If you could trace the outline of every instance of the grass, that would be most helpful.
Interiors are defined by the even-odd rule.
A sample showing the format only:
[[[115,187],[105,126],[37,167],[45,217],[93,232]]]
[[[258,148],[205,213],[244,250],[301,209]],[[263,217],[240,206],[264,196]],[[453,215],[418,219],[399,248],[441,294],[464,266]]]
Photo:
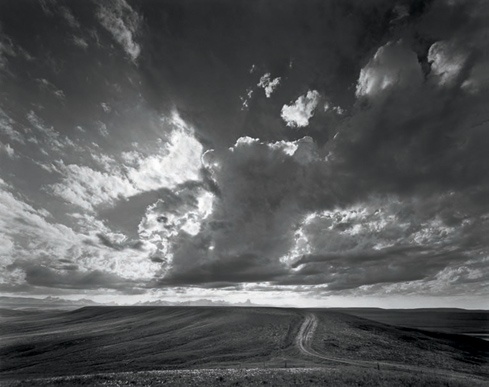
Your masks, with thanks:
[[[7,381],[0,385],[7,387],[89,386],[106,386],[110,387],[131,385],[140,386],[240,386],[304,386],[382,386],[386,387],[397,386],[403,387],[414,386],[431,386],[456,387],[469,386],[474,387],[488,385],[482,382],[473,381],[469,383],[447,377],[411,374],[400,374],[395,372],[358,369],[347,367],[341,367],[336,369],[314,368],[270,369],[205,369],[162,371],[145,371],[133,373],[115,373],[49,378],[20,381]]]
[[[263,363],[280,355],[293,344],[296,329],[300,324],[301,314],[290,310],[275,309],[162,307],[87,307],[72,312],[58,313],[43,313],[37,316],[8,317],[1,331],[3,344],[0,354],[0,372],[4,375],[21,376],[78,374],[119,370],[144,370],[197,367],[204,364],[213,366]]]
[[[272,308],[190,307],[86,307],[72,311],[0,311],[0,378],[5,386],[90,385],[234,385],[270,384],[275,385],[418,385],[439,386],[478,385],[476,381],[470,384],[433,374],[401,371],[366,369],[324,361],[301,354],[294,342],[307,310]],[[314,310],[320,321],[312,345],[317,352],[344,359],[396,362],[472,374],[488,376],[489,342],[466,336],[430,332],[392,326],[329,310]],[[289,368],[283,369],[286,361]]]
[[[383,361],[456,371],[472,374],[480,374],[489,375],[488,361],[489,357],[489,342],[467,336],[432,332],[388,325],[357,317],[328,311],[329,312],[319,312],[320,323],[316,332],[313,348],[322,353],[327,353],[331,355],[353,360]]]

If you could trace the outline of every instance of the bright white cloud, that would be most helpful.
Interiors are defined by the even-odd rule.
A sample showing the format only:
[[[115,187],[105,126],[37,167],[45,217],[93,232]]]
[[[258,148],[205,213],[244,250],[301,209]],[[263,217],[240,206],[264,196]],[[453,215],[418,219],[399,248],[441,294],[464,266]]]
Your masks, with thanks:
[[[421,84],[423,78],[421,68],[418,62],[416,54],[411,50],[407,48],[400,42],[390,42],[378,49],[374,56],[365,67],[361,70],[357,85],[356,92],[356,96],[374,96],[383,91],[395,87],[403,87],[401,88],[415,87]]]
[[[168,270],[173,258],[173,251],[175,243],[183,232],[191,236],[196,236],[201,230],[201,226],[204,220],[212,213],[214,202],[214,195],[199,187],[196,191],[191,193],[194,200],[183,200],[176,205],[164,200],[159,200],[147,208],[145,215],[138,226],[139,238],[152,247],[152,254],[165,260],[165,271]],[[188,192],[179,194],[188,195]]]
[[[271,75],[270,73],[266,73],[261,77],[259,82],[256,86],[263,88],[265,92],[267,98],[270,98],[272,93],[273,93],[278,86],[279,86],[281,79],[280,77],[274,78],[276,79],[271,79]]]
[[[199,173],[201,166],[201,157],[203,152],[203,148],[199,141],[185,128],[176,128],[171,134],[169,141],[158,154],[151,155],[146,157],[138,152],[130,152],[130,158],[125,159],[131,163],[129,163],[127,175],[132,184],[141,191],[153,190],[164,187],[171,188],[190,180],[199,180]]]
[[[35,257],[57,257],[51,259],[66,256],[70,249],[81,242],[70,228],[59,224],[54,225],[46,221],[44,212],[37,210],[30,205],[19,199],[11,192],[6,184],[0,184],[0,235],[6,240],[10,241],[8,250],[10,254],[2,255],[1,267],[0,273],[9,274],[5,267],[12,262],[16,258],[25,258],[31,259]],[[15,244],[11,245],[14,240]]]
[[[294,141],[289,141],[281,140],[273,143],[269,142],[263,142],[256,138],[246,136],[238,138],[234,146],[229,148],[230,151],[233,152],[238,149],[248,146],[258,146],[265,147],[271,150],[278,150],[282,151],[285,155],[292,156],[296,151],[300,145],[311,140],[308,136],[301,139]]]
[[[34,285],[44,282],[43,275],[50,275],[46,285],[62,286],[67,288],[102,287],[121,287],[121,281],[149,281],[159,269],[159,265],[148,258],[149,251],[143,248],[139,249],[128,248],[122,249],[114,249],[99,243],[97,235],[103,233],[109,239],[121,244],[127,240],[126,236],[113,232],[102,222],[92,216],[85,214],[71,214],[79,226],[79,231],[58,223],[53,223],[48,219],[52,217],[45,209],[37,209],[15,194],[6,183],[0,180],[0,285],[21,285],[27,282]],[[70,279],[78,282],[72,284]]]
[[[134,38],[138,31],[142,20],[140,17],[125,0],[113,0],[102,3],[99,8],[97,15],[102,25],[111,33],[113,37],[122,47],[126,53],[130,56],[133,61],[137,59],[141,51],[140,45],[136,42]]]
[[[165,188],[172,189],[185,182],[200,180],[201,157],[203,152],[203,148],[199,141],[193,136],[193,131],[179,117],[175,116],[172,121],[173,129],[168,140],[156,154],[146,155],[137,151],[125,152],[121,154],[122,164],[115,163],[113,158],[104,155],[92,156],[100,165],[104,171],[95,170],[87,166],[72,164],[67,165],[60,160],[53,164],[53,169],[62,175],[61,182],[53,184],[45,189],[68,202],[89,210],[103,204],[112,205],[116,200],[129,197],[143,192]]]
[[[285,105],[282,107],[281,114],[282,119],[286,122],[287,126],[292,127],[305,127],[309,124],[309,120],[313,115],[316,108],[319,102],[320,94],[315,90],[311,90],[313,91],[308,91],[306,95],[299,97],[293,104],[289,105]]]

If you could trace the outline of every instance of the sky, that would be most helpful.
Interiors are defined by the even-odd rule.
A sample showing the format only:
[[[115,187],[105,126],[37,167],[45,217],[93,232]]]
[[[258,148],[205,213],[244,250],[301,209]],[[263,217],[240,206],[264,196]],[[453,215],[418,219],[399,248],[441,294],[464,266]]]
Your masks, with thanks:
[[[198,298],[279,305],[312,306],[449,307],[488,308],[489,281],[489,5],[486,1],[290,0],[109,0],[101,2],[76,0],[6,0],[0,2],[0,295],[80,298],[127,303],[160,299],[185,301]]]

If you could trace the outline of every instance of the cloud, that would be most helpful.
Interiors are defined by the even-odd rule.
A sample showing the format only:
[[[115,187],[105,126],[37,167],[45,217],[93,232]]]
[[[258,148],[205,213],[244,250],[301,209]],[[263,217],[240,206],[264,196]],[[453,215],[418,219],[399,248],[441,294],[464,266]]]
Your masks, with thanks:
[[[20,270],[24,273],[26,283],[31,286],[38,287],[56,288],[65,289],[78,289],[82,290],[93,289],[107,289],[107,288],[126,291],[137,284],[133,281],[122,278],[114,274],[98,270],[90,270],[84,271],[76,270],[77,266],[64,265],[55,269],[34,263],[30,261],[19,261],[7,267],[8,271]]]
[[[221,193],[214,201],[212,212],[201,221],[199,234],[194,235],[182,234],[177,236],[173,244],[173,256],[169,270],[161,280],[162,284],[186,284],[210,282],[222,282],[226,276],[230,282],[239,282],[272,280],[283,274],[286,269],[280,260],[290,247],[297,217],[309,206],[321,199],[317,191],[311,192],[306,187],[311,172],[322,163],[315,154],[315,146],[311,140],[306,138],[292,142],[283,141],[272,143],[263,142],[249,137],[237,139],[236,144],[227,150],[216,151],[216,155],[207,154],[204,158],[204,162]]]
[[[16,158],[14,149],[9,145],[11,144],[3,144],[0,140],[0,153],[2,153],[6,154],[9,158],[13,159]]]
[[[102,102],[101,105],[102,108],[105,113],[110,113],[111,111],[112,110],[110,105],[106,103]]]
[[[75,259],[77,255],[76,246],[80,242],[73,231],[67,227],[58,224],[53,225],[47,221],[43,212],[34,208],[20,199],[10,192],[11,187],[2,181],[0,185],[0,233],[4,240],[10,241],[10,247],[7,253],[1,255],[1,262],[3,277],[3,282],[8,281],[9,271],[5,269],[17,259],[49,259],[52,257],[64,256],[71,253]]]
[[[4,34],[3,34],[0,29],[0,70],[5,70],[8,62],[8,57],[15,57],[17,54],[13,42],[9,37]]]
[[[489,209],[480,195],[489,190],[489,182],[481,171],[488,158],[482,150],[487,142],[484,130],[486,123],[474,122],[472,113],[483,110],[485,98],[467,100],[466,94],[442,89],[425,80],[417,55],[405,42],[384,44],[360,72],[356,92],[358,100],[345,119],[337,122],[336,135],[321,148],[313,138],[294,141],[269,142],[249,137],[240,137],[228,151],[217,149],[203,156],[204,165],[221,192],[214,204],[212,213],[201,225],[200,232],[196,236],[181,235],[175,239],[171,265],[159,282],[161,286],[179,285],[226,286],[255,281],[281,286],[321,286],[324,292],[369,292],[375,288],[380,294],[387,289],[400,293],[411,287],[426,290],[439,288],[445,272],[461,280],[452,284],[462,293],[470,272],[478,290],[486,277],[469,263],[489,254],[489,248],[480,238],[489,225],[480,219]]]
[[[279,85],[281,80],[280,76],[274,79],[271,79],[271,75],[270,73],[266,73],[261,77],[257,86],[264,89],[266,97],[270,98],[272,94]]]
[[[433,77],[435,77],[438,83],[443,86],[449,86],[454,84],[465,65],[468,59],[468,53],[458,47],[453,43],[445,41],[440,41],[433,44],[428,51],[428,61],[431,65],[431,73]]]
[[[62,178],[60,182],[49,185],[46,189],[52,194],[62,198],[66,201],[91,211],[100,205],[110,206],[114,205],[116,201],[128,198],[143,192],[157,190],[163,188],[172,189],[188,181],[196,181],[200,180],[201,159],[203,148],[199,141],[194,138],[192,130],[180,119],[174,118],[176,123],[170,134],[168,141],[162,145],[157,154],[145,155],[137,151],[123,152],[120,157],[121,164],[116,164],[107,159],[101,160],[105,171],[99,171],[84,165],[70,164],[66,165],[63,161],[56,161],[53,165],[54,170],[61,174]]]
[[[89,45],[86,40],[81,37],[77,36],[73,36],[73,42],[76,46],[81,48],[85,50],[87,49]]]
[[[8,116],[4,110],[0,108],[0,133],[2,133],[6,136],[11,140],[19,143],[24,145],[25,141],[24,136],[18,131],[14,129],[15,121]]]
[[[0,251],[0,283],[3,287],[16,286],[43,287],[71,289],[113,289],[123,292],[131,292],[150,280],[159,269],[160,264],[150,261],[149,254],[140,243],[129,241],[125,236],[111,231],[103,223],[88,215],[74,214],[80,228],[79,232],[60,223],[52,222],[52,215],[44,209],[37,209],[12,192],[13,188],[1,180],[0,185],[0,232],[2,244]],[[59,257],[67,257],[76,264],[68,265]]]
[[[12,185],[2,184],[0,199],[0,246],[2,289],[84,292],[103,288],[126,293],[157,288],[195,296],[201,287],[210,292],[267,291],[274,297],[281,291],[324,299],[333,293],[354,296],[433,294],[487,295],[489,211],[489,145],[487,107],[487,13],[481,2],[428,2],[416,7],[383,3],[365,5],[318,1],[312,8],[264,7],[257,22],[253,7],[240,7],[240,19],[233,18],[233,7],[222,3],[222,13],[204,8],[191,11],[192,17],[161,19],[168,11],[165,4],[154,15],[152,4],[111,0],[89,5],[98,25],[89,26],[75,8],[62,16],[63,8],[43,1],[48,16],[34,3],[40,17],[25,25],[38,31],[45,45],[39,47],[5,16],[2,21],[9,36],[1,35],[2,86],[11,98],[3,99],[0,114],[1,157],[6,161],[0,175]],[[167,112],[176,105],[195,126],[195,131],[179,117],[158,121],[152,111]],[[24,43],[38,58],[42,52],[48,61],[25,61],[19,43]],[[65,33],[61,39],[47,27],[58,20]],[[169,56],[157,49],[163,42],[174,51]],[[245,115],[236,111],[243,105],[253,107]],[[147,49],[149,62],[141,61],[142,48]],[[264,89],[264,100],[255,96],[256,89]],[[256,25],[267,26],[265,34],[257,33]],[[259,68],[270,68],[260,79]],[[12,163],[7,155],[22,155]],[[216,15],[218,23],[205,22]],[[287,42],[286,53],[278,43]],[[288,130],[286,125],[308,131]]]
[[[146,156],[136,151],[129,152],[123,155],[126,162],[128,179],[141,191],[147,191],[162,188],[162,187],[171,188],[190,180],[200,180],[201,156],[203,152],[203,147],[188,128],[184,127],[180,127],[173,130],[167,143],[163,146],[158,154]]]
[[[139,191],[123,173],[114,169],[109,173],[96,171],[86,166],[80,166],[75,164],[65,165],[61,160],[54,165],[56,169],[63,177],[61,182],[50,185],[47,189],[53,194],[71,203],[88,210],[92,210],[97,206],[104,204],[111,205],[113,201],[137,194]]]
[[[56,151],[63,151],[67,147],[74,147],[74,143],[66,136],[62,136],[59,132],[55,130],[53,126],[47,126],[43,120],[32,109],[26,116],[27,120],[31,126],[31,127],[35,129],[35,137],[31,137],[29,141],[40,143],[47,145],[50,149]]]
[[[282,119],[286,122],[287,126],[300,128],[305,127],[309,124],[309,119],[313,117],[314,111],[319,103],[320,95],[316,90],[312,90],[307,92],[306,96],[301,96],[296,100],[294,104],[290,105],[285,105],[282,107],[281,114]]]
[[[109,132],[106,124],[100,121],[97,122],[97,127],[98,131],[103,137],[107,137],[109,136]]]
[[[65,6],[61,6],[59,10],[59,11],[62,16],[66,21],[70,27],[75,28],[80,28],[80,24],[73,14],[71,10],[67,7]]]
[[[36,79],[37,82],[42,91],[43,90],[52,93],[55,97],[61,100],[63,100],[66,98],[65,94],[63,90],[59,89],[53,84],[46,79],[44,78],[39,78],[41,79]]]
[[[378,49],[374,56],[365,67],[361,69],[356,89],[356,94],[358,97],[365,96],[374,96],[392,87],[399,88],[412,88],[420,85],[423,78],[422,72],[415,53],[404,45],[401,41],[396,42],[390,42]]]
[[[135,41],[135,37],[138,33],[142,20],[141,16],[124,0],[111,0],[99,6],[97,16],[102,26],[110,32],[115,40],[119,43],[130,58],[135,62],[141,51],[140,45]]]
[[[286,284],[327,284],[328,290],[340,290],[380,283],[405,282],[431,278],[439,272],[455,264],[460,264],[470,259],[470,254],[460,247],[471,230],[471,222],[465,221],[458,227],[449,224],[434,211],[421,212],[414,202],[384,199],[376,199],[345,209],[312,213],[305,217],[295,235],[295,245],[286,261],[290,263],[293,269],[289,276],[278,282]]]
[[[178,250],[179,240],[192,238],[196,236],[200,233],[204,222],[212,212],[214,201],[214,195],[198,186],[190,187],[180,189],[175,194],[168,192],[164,199],[160,199],[155,203],[147,207],[146,211],[138,227],[138,234],[140,239],[152,246],[152,257],[164,263],[161,268],[166,272],[172,264],[175,251]]]

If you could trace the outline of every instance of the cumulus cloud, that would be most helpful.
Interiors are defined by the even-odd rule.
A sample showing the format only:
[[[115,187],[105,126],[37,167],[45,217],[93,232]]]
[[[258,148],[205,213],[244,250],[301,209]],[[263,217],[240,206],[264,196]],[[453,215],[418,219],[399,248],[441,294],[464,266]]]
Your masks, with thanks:
[[[272,94],[279,85],[281,80],[280,76],[272,80],[270,73],[266,73],[261,77],[257,86],[264,89],[265,94],[267,98],[270,98]]]
[[[103,27],[109,31],[115,40],[119,43],[130,58],[134,61],[137,59],[141,51],[140,45],[134,40],[139,30],[142,20],[141,16],[124,0],[112,0],[100,5],[97,14],[97,16]]]
[[[315,168],[315,163],[321,163],[315,153],[315,146],[311,139],[306,138],[292,142],[283,141],[272,143],[264,142],[248,137],[237,139],[236,145],[225,151],[220,151],[205,163],[217,185],[222,191],[214,202],[212,213],[203,222],[199,233],[191,238],[187,235],[181,235],[175,243],[172,264],[166,276],[162,280],[162,284],[221,282],[225,281],[238,282],[272,280],[283,274],[285,269],[279,258],[288,252],[296,220],[303,209],[319,199],[316,192],[312,193],[315,198],[311,197],[306,187],[306,182]]]
[[[200,233],[202,225],[206,218],[212,213],[214,201],[214,195],[201,187],[194,187],[190,186],[181,189],[175,193],[167,192],[166,196],[148,207],[138,227],[138,237],[152,247],[152,256],[155,261],[163,264],[161,269],[167,272],[172,263],[175,250],[178,249],[178,241],[182,239],[195,237]]]
[[[469,221],[465,221],[457,228],[447,224],[436,212],[420,212],[415,203],[403,202],[397,199],[385,200],[374,199],[356,206],[345,209],[312,213],[306,216],[296,234],[296,244],[292,251],[294,255],[286,257],[295,270],[283,283],[315,283],[328,284],[328,289],[339,290],[377,283],[402,282],[431,278],[440,271],[456,263],[461,263],[469,260],[469,256],[460,248],[453,248],[462,244],[471,226]]]
[[[401,41],[396,42],[390,42],[379,48],[373,57],[361,71],[359,77],[356,89],[356,96],[374,96],[392,87],[402,88],[415,87],[421,84],[423,77],[422,72],[415,53],[404,45]]]
[[[436,78],[438,83],[443,86],[450,86],[456,81],[468,58],[468,53],[453,43],[445,41],[440,41],[433,44],[428,51],[428,60],[431,65],[431,74]]]
[[[289,105],[285,105],[282,107],[281,114],[282,119],[286,122],[287,126],[300,128],[305,127],[309,124],[309,119],[313,117],[314,111],[319,103],[320,95],[316,90],[312,90],[307,92],[307,94],[298,98],[293,104]]]

